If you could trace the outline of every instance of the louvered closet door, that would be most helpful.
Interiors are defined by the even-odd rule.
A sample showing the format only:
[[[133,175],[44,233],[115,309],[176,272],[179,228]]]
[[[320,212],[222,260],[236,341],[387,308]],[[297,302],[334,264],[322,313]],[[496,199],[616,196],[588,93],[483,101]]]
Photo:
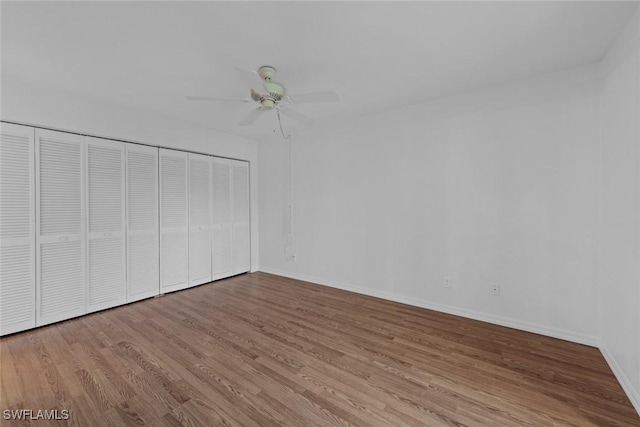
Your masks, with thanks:
[[[211,164],[210,157],[196,154],[189,154],[189,279],[190,287],[212,281],[211,228]]]
[[[212,158],[212,210],[213,216],[212,251],[213,279],[215,280],[232,275],[232,212],[231,189],[231,166],[229,160],[217,158]]]
[[[92,312],[126,303],[125,238],[124,143],[93,138],[86,138],[87,211],[87,311]]]
[[[125,143],[126,161],[126,216],[127,248],[126,252],[127,260],[127,301],[131,302],[160,294],[159,277],[159,243],[158,160],[158,148]]]
[[[35,262],[34,175],[34,128],[0,123],[0,336],[35,327]]]
[[[160,149],[160,201],[161,243],[160,247],[161,255],[160,265],[161,277],[161,292],[170,292],[188,287],[188,172],[188,156],[186,152]]]
[[[232,260],[232,272],[234,275],[246,272],[250,270],[250,241],[249,186],[249,174],[248,163],[238,161],[233,163],[232,168],[232,184],[233,192],[232,196],[233,204]]]
[[[37,198],[36,207],[37,262],[38,268],[36,279],[36,322],[38,326],[81,315],[86,313],[85,296],[86,281],[85,270],[84,187],[83,170],[84,146],[83,137],[76,135],[36,129],[36,194]]]

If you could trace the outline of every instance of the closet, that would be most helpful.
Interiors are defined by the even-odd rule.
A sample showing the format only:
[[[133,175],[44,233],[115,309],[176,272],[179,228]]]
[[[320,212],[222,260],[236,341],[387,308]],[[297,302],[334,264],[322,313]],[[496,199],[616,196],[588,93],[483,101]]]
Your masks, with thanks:
[[[127,244],[126,248],[127,262],[127,303],[157,295],[159,291],[159,239],[158,148],[126,143],[126,226]]]
[[[3,123],[0,129],[0,331],[5,334],[35,327],[35,219],[34,130],[33,128]]]
[[[86,138],[87,212],[86,220],[87,242],[87,311],[91,312],[126,303],[127,294],[126,290],[125,219],[125,176],[124,143],[93,138]]]
[[[250,230],[249,205],[250,201],[249,196],[249,172],[247,162],[232,161],[232,192],[233,207],[232,256],[232,274],[238,274],[249,270],[250,260]]]
[[[249,187],[249,170],[247,162],[226,159],[212,158],[212,190],[213,210],[212,214],[213,224],[213,250],[212,254],[213,276],[214,280],[242,273],[250,270],[250,227],[249,214],[250,210]]]
[[[190,153],[189,158],[189,264],[189,285],[194,286],[212,281],[212,235],[211,230],[212,218],[211,214],[212,208],[212,200],[211,189],[212,185],[211,172],[212,161],[209,156]]]
[[[223,159],[213,159],[212,164],[213,214],[213,237],[212,254],[213,280],[231,276],[232,274],[232,215],[231,166],[230,161]]]
[[[84,137],[73,134],[36,129],[35,134],[36,172],[36,262],[38,267],[36,274],[36,322],[38,326],[77,316],[86,313],[86,300],[85,211],[84,207],[85,187],[84,163],[85,149]]]
[[[189,265],[188,242],[188,182],[187,178],[188,168],[188,153],[174,150],[160,149],[160,258],[161,293],[183,289],[188,287],[188,269]]]
[[[249,171],[247,162],[216,157],[0,122],[0,335],[8,334],[223,278],[250,270]]]

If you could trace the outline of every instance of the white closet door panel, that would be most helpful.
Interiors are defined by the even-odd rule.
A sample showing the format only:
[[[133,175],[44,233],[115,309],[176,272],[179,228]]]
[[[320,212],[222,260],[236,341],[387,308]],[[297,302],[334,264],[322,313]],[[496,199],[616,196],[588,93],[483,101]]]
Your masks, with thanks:
[[[33,244],[29,245],[14,245],[0,248],[0,281],[2,287],[0,291],[0,335],[4,335],[35,327],[35,306],[34,261]]]
[[[231,167],[228,160],[222,159],[212,159],[212,198],[213,220],[213,224],[232,224],[231,209]]]
[[[95,138],[88,138],[87,143],[88,202],[88,233],[113,232],[123,232],[125,219],[124,210],[124,179],[124,144],[116,141],[102,141]]]
[[[29,127],[0,123],[0,336],[35,327],[35,267],[34,168],[34,129]]]
[[[40,245],[40,254],[39,261],[40,279],[38,301],[38,326],[78,316],[86,313],[85,302],[85,279],[83,259],[83,241],[69,241],[46,243]]]
[[[149,147],[132,144],[126,144],[126,177],[127,259],[127,301],[131,302],[160,294],[159,275],[159,225],[158,221],[159,213],[158,184],[158,148]]]
[[[212,281],[212,249],[211,244],[212,240],[211,229],[206,230],[195,230],[190,232],[189,241],[189,276],[190,286],[195,286]]]
[[[99,239],[93,239],[88,242],[89,258],[88,266],[89,274],[89,283],[87,307],[88,312],[100,310],[126,303],[126,282],[125,273],[124,238],[122,236]]]
[[[208,156],[193,154],[189,154],[189,224],[196,226],[211,226],[211,186],[210,169],[211,171],[210,159]]]
[[[162,239],[161,256],[163,261],[161,266],[162,276],[162,283],[161,288],[162,292],[169,292],[186,288],[188,281],[188,259],[186,255],[187,237],[183,231],[171,232],[167,231],[162,234]]]
[[[249,209],[249,180],[248,163],[244,162],[234,162],[232,171],[233,204],[232,265],[232,271],[234,275],[246,272],[250,270],[250,235],[249,220],[250,216]]]
[[[143,231],[158,230],[158,149],[154,147],[149,147],[130,144],[126,144],[127,162],[127,217],[128,231]]]
[[[211,164],[210,157],[196,154],[189,154],[189,285],[194,286],[212,281],[211,231]]]
[[[116,306],[126,302],[125,238],[125,189],[124,144],[116,141],[106,141],[95,138],[86,138],[87,190],[88,272],[88,288],[87,311],[90,312]]]
[[[212,239],[213,239],[212,251],[213,253],[213,279],[215,280],[232,275],[232,253],[231,249],[232,241],[232,228],[229,224],[225,226],[214,226]]]
[[[232,273],[232,224],[231,161],[219,158],[212,158],[212,217],[213,221],[212,244],[212,254],[213,280],[230,276]]]
[[[160,263],[161,292],[169,292],[185,288],[189,286],[188,274],[189,270],[188,259],[188,158],[187,152],[160,149],[160,220],[161,224],[160,241],[161,258]]]
[[[140,235],[128,236],[127,257],[128,302],[134,301],[154,296],[159,294],[159,278],[158,245],[159,245],[157,233],[148,235]]]
[[[63,234],[81,235],[83,231],[83,148],[82,137],[56,132],[44,131],[37,129],[36,133],[39,145],[39,183],[39,230],[41,236],[55,236]]]
[[[0,237],[4,243],[11,239],[20,239],[27,244],[29,239],[34,237],[34,222],[33,183],[34,129],[29,127],[0,123],[0,222]]]
[[[160,150],[161,164],[160,174],[161,184],[161,223],[163,229],[180,228],[186,227],[188,223],[187,210],[188,191],[187,190],[187,153],[168,150]]]
[[[232,258],[232,271],[234,275],[247,272],[250,270],[250,233],[248,225],[234,225],[233,230],[233,240],[232,247],[233,245]]]
[[[237,162],[233,166],[233,223],[249,224],[249,182],[248,163],[244,162]]]
[[[84,140],[82,136],[36,129],[36,194],[37,198],[36,209],[37,262],[38,268],[36,279],[36,322],[38,326],[72,317],[86,313],[85,265],[84,188],[83,170]]]

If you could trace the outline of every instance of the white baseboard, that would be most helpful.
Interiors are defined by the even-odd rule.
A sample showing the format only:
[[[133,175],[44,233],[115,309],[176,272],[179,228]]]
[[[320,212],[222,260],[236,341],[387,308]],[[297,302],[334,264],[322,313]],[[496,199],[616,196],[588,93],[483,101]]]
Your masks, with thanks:
[[[457,307],[404,296],[352,286],[302,274],[287,272],[260,265],[259,271],[272,274],[309,282],[357,293],[424,308],[507,327],[543,335],[581,344],[598,347],[599,341],[595,336],[584,335],[567,330],[560,329],[514,319]]]
[[[632,383],[622,369],[611,352],[603,345],[599,347],[602,354],[631,402],[640,416],[640,391],[635,389]]]

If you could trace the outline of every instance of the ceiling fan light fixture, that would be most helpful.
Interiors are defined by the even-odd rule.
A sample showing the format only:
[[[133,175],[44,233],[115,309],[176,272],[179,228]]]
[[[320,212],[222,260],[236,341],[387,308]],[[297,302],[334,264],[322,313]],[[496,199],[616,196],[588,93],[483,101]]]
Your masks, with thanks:
[[[269,98],[265,98],[261,100],[261,104],[262,108],[266,110],[270,110],[274,108],[275,106],[275,100]]]

